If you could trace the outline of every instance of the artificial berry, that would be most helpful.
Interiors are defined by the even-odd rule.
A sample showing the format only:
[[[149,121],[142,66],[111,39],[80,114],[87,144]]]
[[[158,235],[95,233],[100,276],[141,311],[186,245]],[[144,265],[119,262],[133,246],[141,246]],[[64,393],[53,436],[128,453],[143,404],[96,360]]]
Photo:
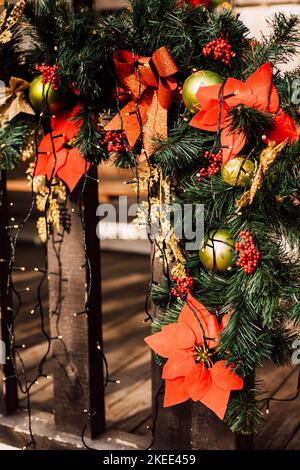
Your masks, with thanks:
[[[215,175],[220,169],[222,164],[222,151],[221,149],[216,153],[214,153],[207,151],[204,154],[204,158],[206,158],[209,164],[207,168],[201,168],[197,174],[198,179],[199,183],[203,177],[207,177]]]
[[[73,81],[70,85],[70,89],[72,93],[73,93],[77,96],[81,95],[80,94],[80,91],[77,86],[75,82]]]
[[[125,131],[108,131],[105,135],[103,140],[101,142],[102,145],[106,145],[107,146],[107,150],[109,153],[113,153],[117,155],[123,152],[123,151],[128,152],[130,151],[130,147],[127,140]]]
[[[260,258],[260,254],[255,246],[253,238],[249,232],[245,231],[241,231],[239,235],[242,241],[236,242],[235,246],[235,250],[239,253],[239,257],[236,263],[238,266],[242,267],[245,273],[249,274],[253,273],[256,269]]]
[[[120,105],[125,104],[130,98],[130,92],[127,92],[123,87],[119,86],[118,88],[114,88],[112,91],[111,97],[113,101],[118,101]]]
[[[43,75],[42,84],[44,85],[48,83],[51,83],[51,88],[52,88],[57,91],[59,87],[60,83],[59,79],[57,75],[57,72],[60,68],[58,64],[51,66],[44,63],[41,65],[37,65],[36,64],[35,69]]]
[[[203,47],[203,53],[205,57],[209,56],[209,55],[213,54],[214,61],[215,60],[219,60],[227,65],[228,65],[231,59],[231,58],[235,57],[236,54],[232,51],[232,47],[225,38],[221,35],[219,38],[211,41]]]
[[[194,279],[187,272],[185,278],[180,278],[176,276],[175,275],[172,279],[175,284],[176,282],[176,287],[173,287],[171,290],[172,295],[178,298],[184,299],[185,298],[187,294],[189,294],[194,287]]]

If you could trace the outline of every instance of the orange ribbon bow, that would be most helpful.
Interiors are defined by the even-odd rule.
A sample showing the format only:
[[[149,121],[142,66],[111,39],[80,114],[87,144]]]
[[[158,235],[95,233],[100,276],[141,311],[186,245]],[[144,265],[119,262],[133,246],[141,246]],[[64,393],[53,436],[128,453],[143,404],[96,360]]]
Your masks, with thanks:
[[[172,103],[174,95],[177,89],[177,83],[173,75],[179,71],[165,45],[154,52],[152,57],[141,57],[124,50],[116,51],[113,58],[116,74],[120,83],[128,92],[131,97],[130,102],[124,106],[122,110],[111,120],[105,128],[105,130],[125,130],[130,146],[134,146],[142,133],[142,139],[143,147],[148,157],[152,153],[154,149],[152,140],[154,136],[167,137],[167,112]]]

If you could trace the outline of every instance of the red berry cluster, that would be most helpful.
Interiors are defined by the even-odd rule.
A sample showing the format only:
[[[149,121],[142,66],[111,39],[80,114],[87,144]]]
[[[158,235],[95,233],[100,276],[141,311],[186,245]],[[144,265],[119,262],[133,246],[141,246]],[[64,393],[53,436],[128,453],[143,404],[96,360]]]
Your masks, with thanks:
[[[239,257],[236,263],[238,267],[241,266],[246,274],[252,274],[256,269],[260,258],[260,254],[255,245],[253,239],[249,232],[245,231],[240,231],[240,237],[242,241],[235,243],[235,250],[239,252]]]
[[[130,151],[130,147],[128,143],[125,131],[107,131],[102,142],[101,141],[102,145],[107,145],[107,151],[110,153],[114,153],[119,154],[124,151],[129,152]]]
[[[51,83],[51,87],[55,90],[57,91],[59,87],[60,84],[59,79],[57,75],[57,71],[60,69],[59,65],[55,65],[51,66],[44,63],[41,65],[37,65],[36,64],[35,69],[43,75],[42,84]]]
[[[221,149],[216,153],[212,153],[208,151],[204,152],[204,157],[208,160],[209,164],[208,168],[201,168],[197,174],[198,179],[199,183],[203,177],[207,177],[215,175],[220,169],[222,165],[222,149]]]
[[[81,95],[80,94],[80,90],[77,87],[76,83],[73,81],[72,83],[71,81],[70,87],[70,91],[76,95],[77,96]]]
[[[230,62],[231,58],[235,57],[236,54],[232,51],[232,47],[228,42],[222,35],[218,39],[211,41],[203,47],[203,53],[205,57],[209,56],[209,55],[213,54],[214,60],[219,60],[227,65]]]
[[[116,102],[118,100],[120,105],[125,104],[130,98],[130,92],[128,92],[121,86],[119,86],[117,90],[116,86],[112,91],[112,92],[111,96],[112,100]]]
[[[175,276],[171,279],[177,284],[177,286],[172,288],[171,291],[172,295],[176,297],[177,298],[185,298],[187,294],[189,294],[193,288],[194,286],[194,279],[188,274],[186,274],[185,278],[179,278]]]

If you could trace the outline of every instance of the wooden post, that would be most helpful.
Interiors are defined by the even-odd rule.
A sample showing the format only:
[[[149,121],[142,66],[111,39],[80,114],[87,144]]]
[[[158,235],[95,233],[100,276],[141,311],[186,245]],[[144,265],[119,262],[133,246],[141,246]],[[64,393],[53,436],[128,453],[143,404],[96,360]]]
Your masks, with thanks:
[[[226,424],[219,420],[213,412],[199,402],[193,402],[190,400],[182,404],[167,408],[163,408],[162,404],[164,395],[160,395],[158,402],[158,413],[155,434],[154,449],[163,450],[232,450],[236,448],[235,443],[235,437]],[[156,410],[156,398],[161,382],[161,368],[154,364],[153,365],[152,381],[153,387],[153,410]]]
[[[158,393],[162,384],[161,375],[161,368],[155,363],[153,355],[152,368],[152,378],[153,416],[157,415],[153,448],[159,450],[251,450],[253,447],[253,436],[238,436],[231,432],[228,426],[223,422],[209,409],[199,402],[194,402],[190,400],[184,403],[168,408],[163,408],[163,393],[159,394]],[[154,281],[159,282],[161,278],[161,265],[156,261],[154,277]],[[154,316],[158,313],[153,309]]]
[[[67,208],[71,217],[71,229],[62,238],[61,233],[55,233],[52,240],[48,241],[49,273],[49,296],[51,320],[51,333],[52,339],[54,358],[54,409],[57,429],[78,435],[82,432],[87,418],[84,414],[84,410],[94,413],[94,417],[90,420],[90,435],[93,439],[105,430],[105,420],[103,374],[103,363],[100,350],[96,347],[102,346],[101,284],[100,267],[100,250],[99,241],[96,234],[96,210],[98,203],[98,183],[88,178],[83,196],[82,205],[85,229],[85,234],[79,217],[82,187],[80,184],[71,194],[67,204]],[[87,289],[91,281],[90,297],[87,304]],[[89,174],[95,178],[98,170],[92,169]],[[84,250],[84,240],[85,238],[87,258]],[[90,271],[87,265],[87,259],[90,261]]]
[[[6,185],[6,172],[1,170],[0,191],[0,309],[0,321],[1,325],[0,330],[0,392],[0,413],[5,414],[11,414],[17,410],[18,406],[18,402],[17,383],[10,351],[10,344],[9,331],[13,326],[13,316],[11,290],[9,284],[9,270],[10,248],[10,242],[6,227],[9,223],[8,212],[8,207]]]
[[[239,434],[235,435],[235,449],[238,450],[245,450],[249,451],[250,450],[254,450],[254,436],[253,434],[249,435],[242,435]]]

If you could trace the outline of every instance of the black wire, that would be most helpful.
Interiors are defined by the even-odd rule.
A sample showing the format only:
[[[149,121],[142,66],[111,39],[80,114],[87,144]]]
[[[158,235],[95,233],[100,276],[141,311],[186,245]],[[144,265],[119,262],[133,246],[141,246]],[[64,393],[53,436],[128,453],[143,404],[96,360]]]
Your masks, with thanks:
[[[82,227],[83,237],[83,247],[85,255],[87,274],[87,295],[85,309],[88,315],[93,282],[93,275],[91,261],[88,254],[88,250],[86,236],[86,225],[84,213],[84,199],[86,188],[88,183],[95,184],[95,182],[88,179],[87,175],[88,167],[88,162],[86,162],[85,174],[83,184],[80,192],[79,203],[79,213],[77,214],[80,218],[81,223]],[[101,360],[105,367],[105,378],[103,386],[105,390],[109,382],[115,383],[115,381],[109,379],[109,371],[108,362],[104,352],[102,344],[96,344],[97,348],[99,351],[101,356]],[[81,439],[83,444],[86,449],[91,450],[96,450],[87,445],[85,441],[85,433],[88,427],[88,423],[86,423],[83,428],[81,434]],[[88,416],[89,420],[93,419],[100,414],[103,410],[97,410],[92,413],[88,412]]]
[[[36,382],[36,378],[29,386],[25,366],[20,354],[16,352],[15,339],[15,322],[22,307],[22,297],[15,287],[13,282],[12,273],[14,268],[16,248],[19,236],[24,226],[32,215],[35,202],[35,197],[33,189],[33,180],[32,178],[31,187],[31,201],[29,209],[25,217],[19,226],[14,238],[8,232],[9,238],[10,236],[11,251],[9,266],[9,271],[10,273],[8,278],[7,289],[11,289],[13,293],[17,298],[18,302],[17,307],[13,316],[13,321],[11,327],[9,327],[10,347],[10,354],[18,386],[21,392],[26,396],[28,416],[28,424],[31,441],[26,444],[24,448],[29,448],[32,444],[35,448],[35,441],[32,430],[32,420],[31,418],[32,414],[31,409],[30,392],[31,386]],[[15,359],[15,353],[21,364],[21,375],[24,382],[24,386],[18,375],[17,366]],[[37,140],[37,135],[41,122],[41,118],[39,118],[35,133],[35,143]],[[41,298],[38,296],[39,307],[42,308]],[[35,168],[37,163],[37,159],[36,157]]]
[[[294,401],[299,397],[300,393],[300,370],[299,368],[297,384],[297,388],[295,393],[292,397],[286,398],[278,398],[274,396],[270,396],[257,401],[260,402],[264,402],[266,405],[266,410],[268,411],[270,410],[270,406],[269,406],[271,401],[282,402],[289,402]]]
[[[37,292],[38,303],[34,310],[39,309],[41,324],[41,330],[47,341],[47,349],[38,366],[38,372],[34,379],[29,382],[24,362],[15,344],[15,322],[22,307],[22,298],[20,294],[14,286],[12,275],[14,268],[16,247],[20,233],[32,214],[35,203],[35,196],[33,188],[34,181],[32,177],[31,186],[31,203],[28,211],[24,219],[20,225],[14,237],[9,234],[11,247],[11,253],[9,267],[9,277],[7,287],[11,289],[18,301],[18,303],[9,332],[10,344],[10,353],[18,386],[22,394],[26,395],[29,434],[31,439],[24,447],[25,450],[31,446],[36,447],[36,442],[33,434],[32,425],[31,390],[39,378],[44,377],[48,377],[43,373],[43,368],[46,362],[51,349],[51,338],[46,330],[45,324],[42,298],[41,295],[41,290],[46,277],[48,268],[47,255],[47,247],[45,244],[45,266],[42,271],[43,274],[38,285]],[[50,178],[48,182],[48,192],[45,204],[44,212],[44,216],[46,228],[46,235],[48,240],[49,229],[48,218],[49,201],[52,194],[52,184],[57,160],[52,130],[50,125],[50,136],[53,150],[54,160],[54,164]],[[42,122],[42,116],[45,115],[45,111],[50,114],[48,103],[48,94],[50,89],[51,83],[46,93],[43,97],[42,111],[35,129],[34,136],[36,156],[33,174],[34,175],[38,159],[38,137]],[[19,376],[15,355],[21,367],[21,376]]]
[[[155,404],[155,408],[154,413],[151,430],[152,435],[152,439],[149,445],[145,450],[152,450],[152,448],[155,442],[156,431],[157,423],[159,412],[159,399],[161,395],[164,391],[164,383],[162,380],[159,388],[156,393],[154,402]]]

